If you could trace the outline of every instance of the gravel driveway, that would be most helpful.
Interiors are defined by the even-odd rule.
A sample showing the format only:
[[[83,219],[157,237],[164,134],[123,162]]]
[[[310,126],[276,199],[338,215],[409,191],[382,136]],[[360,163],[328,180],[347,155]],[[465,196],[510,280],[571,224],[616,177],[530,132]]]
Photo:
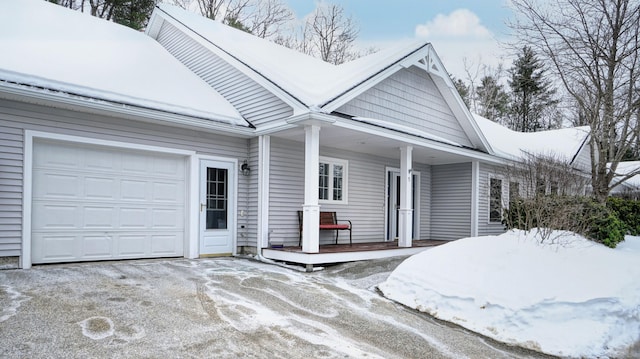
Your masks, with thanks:
[[[0,357],[15,358],[344,358],[531,358],[544,356],[497,343],[401,306],[380,296],[374,288],[400,263],[400,258],[336,265],[314,273],[305,273],[245,258],[179,259],[106,262],[37,266],[29,270],[0,270]]]

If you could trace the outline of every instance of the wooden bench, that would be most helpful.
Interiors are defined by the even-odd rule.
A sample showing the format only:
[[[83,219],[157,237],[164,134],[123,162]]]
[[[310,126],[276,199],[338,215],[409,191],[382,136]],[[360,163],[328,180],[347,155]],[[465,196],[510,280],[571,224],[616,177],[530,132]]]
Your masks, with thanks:
[[[336,212],[320,212],[319,230],[335,230],[335,243],[338,244],[338,234],[340,230],[349,230],[349,238],[350,246],[352,243],[352,224],[350,220],[337,220]],[[299,246],[301,245],[303,226],[303,211],[298,211],[299,229]],[[341,222],[349,222],[348,223],[338,223]]]

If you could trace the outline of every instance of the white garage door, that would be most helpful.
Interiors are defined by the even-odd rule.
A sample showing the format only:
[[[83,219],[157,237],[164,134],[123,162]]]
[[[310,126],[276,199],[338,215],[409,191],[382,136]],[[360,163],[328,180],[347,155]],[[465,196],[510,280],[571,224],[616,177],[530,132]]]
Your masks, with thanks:
[[[33,161],[32,225],[32,263],[42,263],[113,259],[182,256],[184,249],[185,227],[186,170],[184,157],[166,154],[52,141],[34,142]]]

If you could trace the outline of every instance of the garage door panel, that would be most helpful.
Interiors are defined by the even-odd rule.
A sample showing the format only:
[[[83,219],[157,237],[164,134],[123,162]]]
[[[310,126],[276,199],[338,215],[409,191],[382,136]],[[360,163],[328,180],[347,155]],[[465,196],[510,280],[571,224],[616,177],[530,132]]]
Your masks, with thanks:
[[[92,230],[99,229],[109,230],[118,228],[118,217],[117,215],[118,209],[111,207],[101,207],[85,206],[83,209],[83,222],[78,227]]]
[[[174,252],[180,249],[176,248],[176,240],[177,234],[160,234],[156,235],[151,235],[151,249],[153,255],[166,255]]]
[[[113,251],[112,244],[113,246],[113,240],[110,236],[106,235],[85,235],[80,238],[82,242],[82,252],[80,256],[86,259],[107,259],[111,258]]]
[[[43,262],[47,262],[67,260],[71,260],[77,257],[78,253],[76,251],[77,236],[73,235],[56,235],[34,234],[34,240],[42,243],[42,246],[34,248],[35,254],[37,254],[41,257]]]
[[[151,184],[153,190],[153,194],[152,201],[156,202],[175,203],[184,203],[184,191],[179,187],[177,183],[161,182],[155,182]]]
[[[51,141],[34,143],[33,191],[32,214],[32,263],[38,263],[128,258],[146,258],[166,256],[182,256],[184,252],[186,196],[186,158],[167,154]]]
[[[184,224],[183,217],[178,209],[152,209],[152,220],[151,224],[153,229],[184,229]]]
[[[81,188],[82,178],[78,175],[56,173],[49,171],[40,171],[39,176],[35,176],[33,180],[33,198],[79,198],[79,189]]]
[[[148,199],[151,197],[148,193],[152,192],[148,188],[148,181],[138,180],[123,179],[120,183],[121,185],[121,199],[128,201],[143,201]]]
[[[37,144],[38,148],[38,156],[34,156],[33,163],[35,168],[42,167],[57,169],[69,169],[80,168],[82,162],[80,156],[80,152],[77,148],[69,147],[63,147],[57,146],[51,143],[44,142]]]
[[[141,235],[123,235],[119,236],[116,240],[117,244],[117,252],[118,256],[123,257],[143,257],[147,254],[146,250],[149,246],[148,235],[139,234]]]
[[[56,229],[75,229],[79,228],[79,221],[82,217],[82,214],[80,206],[71,204],[55,204],[39,202],[35,202],[32,208],[32,227],[33,231]]]

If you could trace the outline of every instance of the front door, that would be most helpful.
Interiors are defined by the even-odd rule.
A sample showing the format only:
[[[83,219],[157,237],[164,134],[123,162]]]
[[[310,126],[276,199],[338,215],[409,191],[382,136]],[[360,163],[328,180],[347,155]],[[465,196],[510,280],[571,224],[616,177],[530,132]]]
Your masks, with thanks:
[[[200,165],[200,239],[199,248],[201,256],[211,256],[232,255],[234,251],[235,223],[236,174],[234,162],[230,162],[207,160],[201,160]]]
[[[398,239],[398,224],[400,204],[400,175],[399,170],[387,170],[387,205],[385,210],[386,214],[386,240],[390,241]],[[416,240],[416,235],[419,231],[419,183],[420,179],[419,174],[414,172],[412,180],[413,185],[412,192],[412,202],[411,207],[413,210],[413,219],[412,238]]]

